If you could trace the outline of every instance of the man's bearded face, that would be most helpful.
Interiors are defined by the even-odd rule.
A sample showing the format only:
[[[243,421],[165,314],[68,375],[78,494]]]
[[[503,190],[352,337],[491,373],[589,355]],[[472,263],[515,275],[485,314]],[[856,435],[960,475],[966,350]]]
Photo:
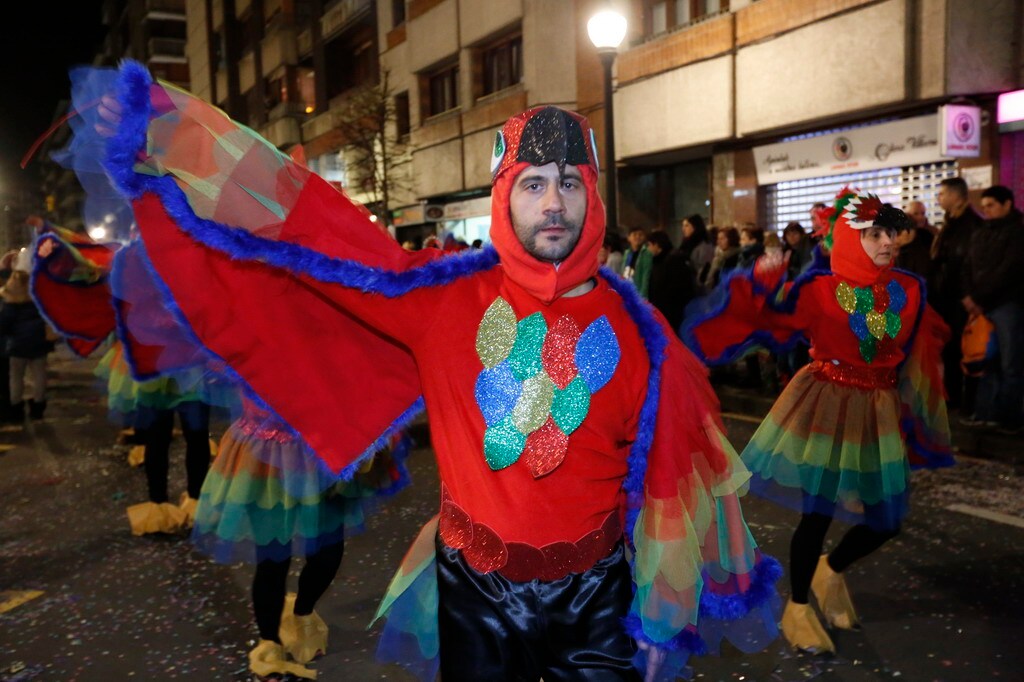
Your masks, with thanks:
[[[515,178],[510,195],[510,211],[515,234],[527,252],[539,260],[555,263],[562,261],[571,253],[579,241],[587,209],[587,191],[577,166],[567,165],[561,171],[557,164],[552,162],[544,166],[528,166]]]

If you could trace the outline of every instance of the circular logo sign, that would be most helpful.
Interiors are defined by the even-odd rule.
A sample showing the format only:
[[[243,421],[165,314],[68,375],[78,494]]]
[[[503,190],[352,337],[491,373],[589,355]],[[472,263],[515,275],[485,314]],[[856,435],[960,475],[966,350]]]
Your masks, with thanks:
[[[973,117],[966,113],[960,113],[954,120],[953,127],[954,133],[958,140],[965,143],[971,139],[975,131],[975,123]]]
[[[840,161],[846,161],[851,157],[853,150],[851,141],[847,138],[843,137],[837,137],[832,144],[832,151],[835,158]]]

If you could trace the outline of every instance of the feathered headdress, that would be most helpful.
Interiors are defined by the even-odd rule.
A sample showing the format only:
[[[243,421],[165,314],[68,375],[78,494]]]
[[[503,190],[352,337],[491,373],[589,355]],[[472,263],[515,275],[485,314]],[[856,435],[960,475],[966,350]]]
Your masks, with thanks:
[[[834,232],[837,220],[845,214],[846,223],[854,230],[861,230],[876,226],[884,227],[899,231],[911,230],[914,226],[912,221],[902,210],[884,202],[876,195],[870,193],[860,194],[848,186],[838,192],[833,206],[816,210],[820,223],[826,225],[814,235],[821,236],[827,248],[832,249],[834,242]]]

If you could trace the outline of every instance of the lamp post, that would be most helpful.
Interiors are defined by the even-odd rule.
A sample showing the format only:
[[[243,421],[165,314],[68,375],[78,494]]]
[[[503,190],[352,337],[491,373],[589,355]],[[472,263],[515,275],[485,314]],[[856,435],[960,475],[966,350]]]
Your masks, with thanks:
[[[587,28],[590,39],[597,49],[604,73],[605,140],[606,158],[605,164],[607,176],[606,185],[606,231],[618,233],[617,208],[617,178],[615,154],[613,96],[612,83],[612,69],[617,53],[618,48],[626,34],[627,24],[625,17],[615,11],[605,10],[597,13],[588,21]]]

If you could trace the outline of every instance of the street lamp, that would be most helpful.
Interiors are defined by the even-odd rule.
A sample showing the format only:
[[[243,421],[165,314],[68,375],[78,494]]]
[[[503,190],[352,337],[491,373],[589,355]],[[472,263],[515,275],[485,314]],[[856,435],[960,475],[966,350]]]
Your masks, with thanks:
[[[618,48],[626,35],[627,25],[625,17],[613,10],[605,10],[597,13],[588,21],[587,28],[590,40],[596,47],[603,66],[604,74],[605,137],[607,185],[606,212],[606,230],[618,234],[617,211],[617,179],[614,140],[614,120],[612,78],[612,69]]]

